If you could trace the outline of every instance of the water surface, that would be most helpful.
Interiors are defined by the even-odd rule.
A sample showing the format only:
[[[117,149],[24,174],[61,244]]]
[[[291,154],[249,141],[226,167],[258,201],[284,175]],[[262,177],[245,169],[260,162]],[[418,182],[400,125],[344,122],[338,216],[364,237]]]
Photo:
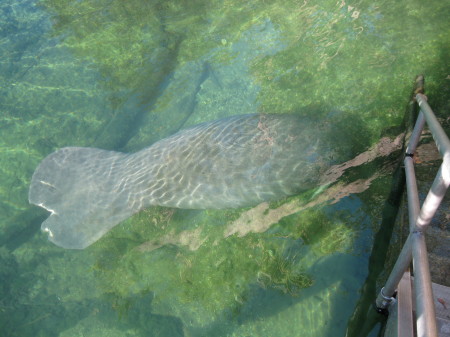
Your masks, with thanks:
[[[439,115],[449,97],[443,89],[448,83],[448,7],[445,2],[301,1],[194,1],[132,1],[4,0],[0,5],[0,129],[0,243],[0,324],[4,336],[345,336],[348,329],[359,324],[353,316],[356,309],[368,307],[359,298],[372,291],[382,259],[370,259],[381,226],[402,131],[401,125],[415,75],[425,73],[430,104]],[[48,214],[28,204],[27,195],[32,173],[40,161],[50,153],[63,146],[87,146],[133,153],[187,126],[229,116],[255,112],[296,114],[336,124],[326,137],[345,137],[356,159],[334,173],[333,185],[320,185],[300,195],[252,208],[202,211],[154,207],[145,210],[121,224],[94,245],[83,251],[64,250],[51,244],[38,227]],[[375,325],[369,335],[376,336],[382,323]],[[304,142],[315,142],[316,134]]]

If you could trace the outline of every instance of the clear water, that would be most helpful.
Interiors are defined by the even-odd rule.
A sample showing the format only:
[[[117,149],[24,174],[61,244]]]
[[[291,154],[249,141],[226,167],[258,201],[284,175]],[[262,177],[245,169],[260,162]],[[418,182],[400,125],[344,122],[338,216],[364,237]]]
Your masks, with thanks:
[[[374,155],[369,162],[350,168],[331,186],[275,203],[244,210],[204,211],[150,208],[125,221],[97,243],[83,251],[64,250],[49,243],[38,228],[47,213],[27,204],[29,180],[37,164],[48,154],[63,146],[90,146],[131,152],[138,150],[189,125],[231,115],[256,112],[318,114],[325,119],[331,113],[342,117],[341,127],[353,129],[354,153],[365,153],[387,135],[392,139],[402,131],[401,124],[415,75],[424,73],[430,103],[438,112],[444,109],[448,98],[449,8],[445,1],[245,1],[239,1],[3,0],[0,5],[0,196],[0,325],[3,336],[346,336],[360,336],[363,317],[353,313],[368,309],[384,259],[371,258],[373,244],[380,244],[384,205],[389,193],[396,151],[390,156]],[[382,324],[380,319],[365,335],[376,336]]]

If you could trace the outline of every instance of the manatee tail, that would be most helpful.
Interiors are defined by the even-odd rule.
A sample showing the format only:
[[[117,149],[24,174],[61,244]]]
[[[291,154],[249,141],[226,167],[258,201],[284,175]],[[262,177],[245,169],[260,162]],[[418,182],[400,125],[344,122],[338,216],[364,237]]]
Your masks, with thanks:
[[[115,169],[127,156],[126,154],[92,148],[66,147],[51,154],[43,160],[35,171],[33,175],[29,192],[29,202],[48,210],[51,214],[47,220],[42,223],[41,229],[49,233],[49,240],[57,245],[65,248],[82,249],[88,246],[97,240],[114,226],[134,213],[131,209],[125,207],[127,195],[124,191],[118,190],[117,183],[120,179]]]

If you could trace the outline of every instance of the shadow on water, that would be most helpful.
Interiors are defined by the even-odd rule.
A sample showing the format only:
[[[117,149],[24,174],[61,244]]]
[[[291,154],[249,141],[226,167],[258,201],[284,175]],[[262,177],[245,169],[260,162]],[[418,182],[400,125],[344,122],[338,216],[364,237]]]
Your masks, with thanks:
[[[0,236],[0,246],[5,247],[10,251],[14,250],[31,239],[35,235],[39,232],[41,223],[48,217],[48,212],[38,207],[30,207],[29,209],[11,218],[6,221],[6,226],[3,226]]]
[[[32,336],[39,332],[39,335],[52,336],[58,336],[60,332],[65,330],[76,324],[79,320],[89,315],[93,308],[102,305],[100,300],[72,301],[62,302],[56,295],[49,295],[45,292],[33,293],[33,287],[36,276],[34,272],[30,272],[30,266],[23,264],[19,265],[14,255],[3,246],[0,250],[0,277],[2,281],[2,285],[0,288],[0,325],[2,328],[2,336]],[[40,254],[36,254],[38,260]]]
[[[0,250],[0,278],[2,282],[0,289],[0,324],[3,337],[41,336],[56,337],[62,333],[72,335],[83,335],[87,330],[89,335],[94,331],[112,331],[121,336],[129,335],[131,330],[135,336],[157,336],[184,337],[181,320],[175,317],[164,315],[152,314],[152,307],[153,293],[132,296],[122,300],[113,299],[107,294],[103,296],[86,298],[82,300],[65,300],[44,291],[34,292],[36,278],[41,276],[35,272],[29,272],[30,266],[23,263],[19,265],[14,255],[3,246]],[[38,251],[31,264],[41,261],[42,255]],[[55,250],[55,255],[60,255]]]
[[[159,70],[151,74],[152,79],[147,81],[150,83],[142,83],[143,88],[147,86],[147,90],[137,90],[140,92],[147,92],[144,98],[143,95],[130,94],[125,103],[115,108],[115,112],[110,122],[106,124],[92,145],[94,147],[113,150],[118,150],[124,147],[128,142],[137,132],[145,115],[151,110],[156,100],[165,89],[165,85],[170,79],[177,64],[177,58],[182,41],[181,37],[168,35],[166,39],[170,40],[167,46],[162,47],[163,50],[161,58],[156,66]]]
[[[117,320],[113,319],[119,315],[119,320],[118,329],[125,333],[129,330],[133,330],[137,336],[174,337],[184,337],[183,325],[180,319],[173,316],[156,314],[152,313],[152,303],[154,296],[151,292],[144,295],[135,295],[122,300],[112,299],[113,304],[113,308],[116,306],[121,308],[118,311],[113,313],[109,312],[107,317],[105,317],[106,321],[114,320],[116,322],[110,322],[114,325],[117,325]]]
[[[353,314],[348,323],[346,337],[364,337],[373,331],[376,326],[381,327],[378,329],[380,333],[385,322],[385,316],[377,313],[374,304],[377,294],[377,281],[386,266],[387,254],[394,228],[394,224],[397,216],[404,187],[404,170],[400,163],[393,177],[391,192],[383,207],[382,220],[380,227],[374,238],[374,243],[368,265],[368,275],[361,289],[361,294],[355,307]]]

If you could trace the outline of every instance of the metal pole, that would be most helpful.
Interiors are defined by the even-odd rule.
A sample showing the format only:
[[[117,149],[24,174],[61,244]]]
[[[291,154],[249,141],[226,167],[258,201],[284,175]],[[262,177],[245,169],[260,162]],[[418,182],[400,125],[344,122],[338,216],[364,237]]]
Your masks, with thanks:
[[[424,115],[421,111],[419,114],[412,133],[410,137],[406,151],[406,154],[410,156],[414,154],[415,151],[418,143],[420,139],[421,134],[425,124],[425,119]]]
[[[412,251],[414,274],[414,288],[416,300],[417,326],[418,337],[437,337],[437,332],[435,317],[435,313],[430,275],[424,233],[426,226],[418,228],[417,223],[419,216],[419,211],[427,213],[432,212],[431,219],[436,209],[428,211],[425,203],[420,211],[420,206],[413,160],[411,157],[406,157],[404,162],[405,164],[406,181],[408,200],[408,206],[410,226],[410,237],[412,237]],[[440,205],[437,203],[436,208]]]
[[[403,274],[410,264],[412,259],[412,237],[410,233],[401,251],[385,285],[381,290],[376,300],[376,306],[379,311],[382,312],[389,307],[389,305],[395,302],[394,295],[399,282],[403,275]]]
[[[410,233],[401,251],[385,285],[381,290],[376,300],[376,305],[379,311],[383,311],[396,301],[393,297],[397,288],[397,286],[401,279],[405,271],[409,266],[411,262],[412,256],[412,238]]]
[[[412,157],[407,156],[404,161],[405,167],[406,181],[408,205],[408,209],[410,228],[410,233],[406,241],[390,275],[384,287],[378,296],[376,302],[377,308],[382,309],[386,309],[392,302],[392,300],[388,300],[393,296],[400,281],[404,273],[408,268],[411,262],[412,256],[412,233],[415,228],[415,223],[418,217],[420,207],[416,181]],[[420,123],[416,123],[417,126]]]
[[[428,126],[430,130],[437,145],[439,151],[444,158],[450,156],[450,141],[444,130],[443,130],[441,126],[427,102],[426,96],[422,94],[417,94],[416,98],[422,113],[424,114]]]
[[[450,168],[449,161],[444,160],[439,170],[423,204],[419,215],[415,224],[416,230],[425,231],[427,226],[428,226],[437,210],[442,200],[443,199],[450,184]]]
[[[416,224],[417,230],[423,230],[430,222],[441,202],[450,184],[450,140],[441,126],[427,102],[426,96],[419,93],[416,96],[417,101],[421,109],[420,114],[423,114],[441,155],[443,156],[443,162],[439,170],[431,188],[424,202]]]
[[[412,157],[405,157],[404,162],[405,167],[406,183],[407,192],[408,210],[410,228],[410,232],[412,232],[416,229],[415,224],[419,215],[420,209],[420,205],[417,187],[414,165]]]
[[[422,232],[415,232],[411,234],[413,238],[412,242],[414,277],[414,288],[416,303],[416,315],[417,337],[438,337],[436,322],[436,318],[432,288],[427,252],[424,233]]]

